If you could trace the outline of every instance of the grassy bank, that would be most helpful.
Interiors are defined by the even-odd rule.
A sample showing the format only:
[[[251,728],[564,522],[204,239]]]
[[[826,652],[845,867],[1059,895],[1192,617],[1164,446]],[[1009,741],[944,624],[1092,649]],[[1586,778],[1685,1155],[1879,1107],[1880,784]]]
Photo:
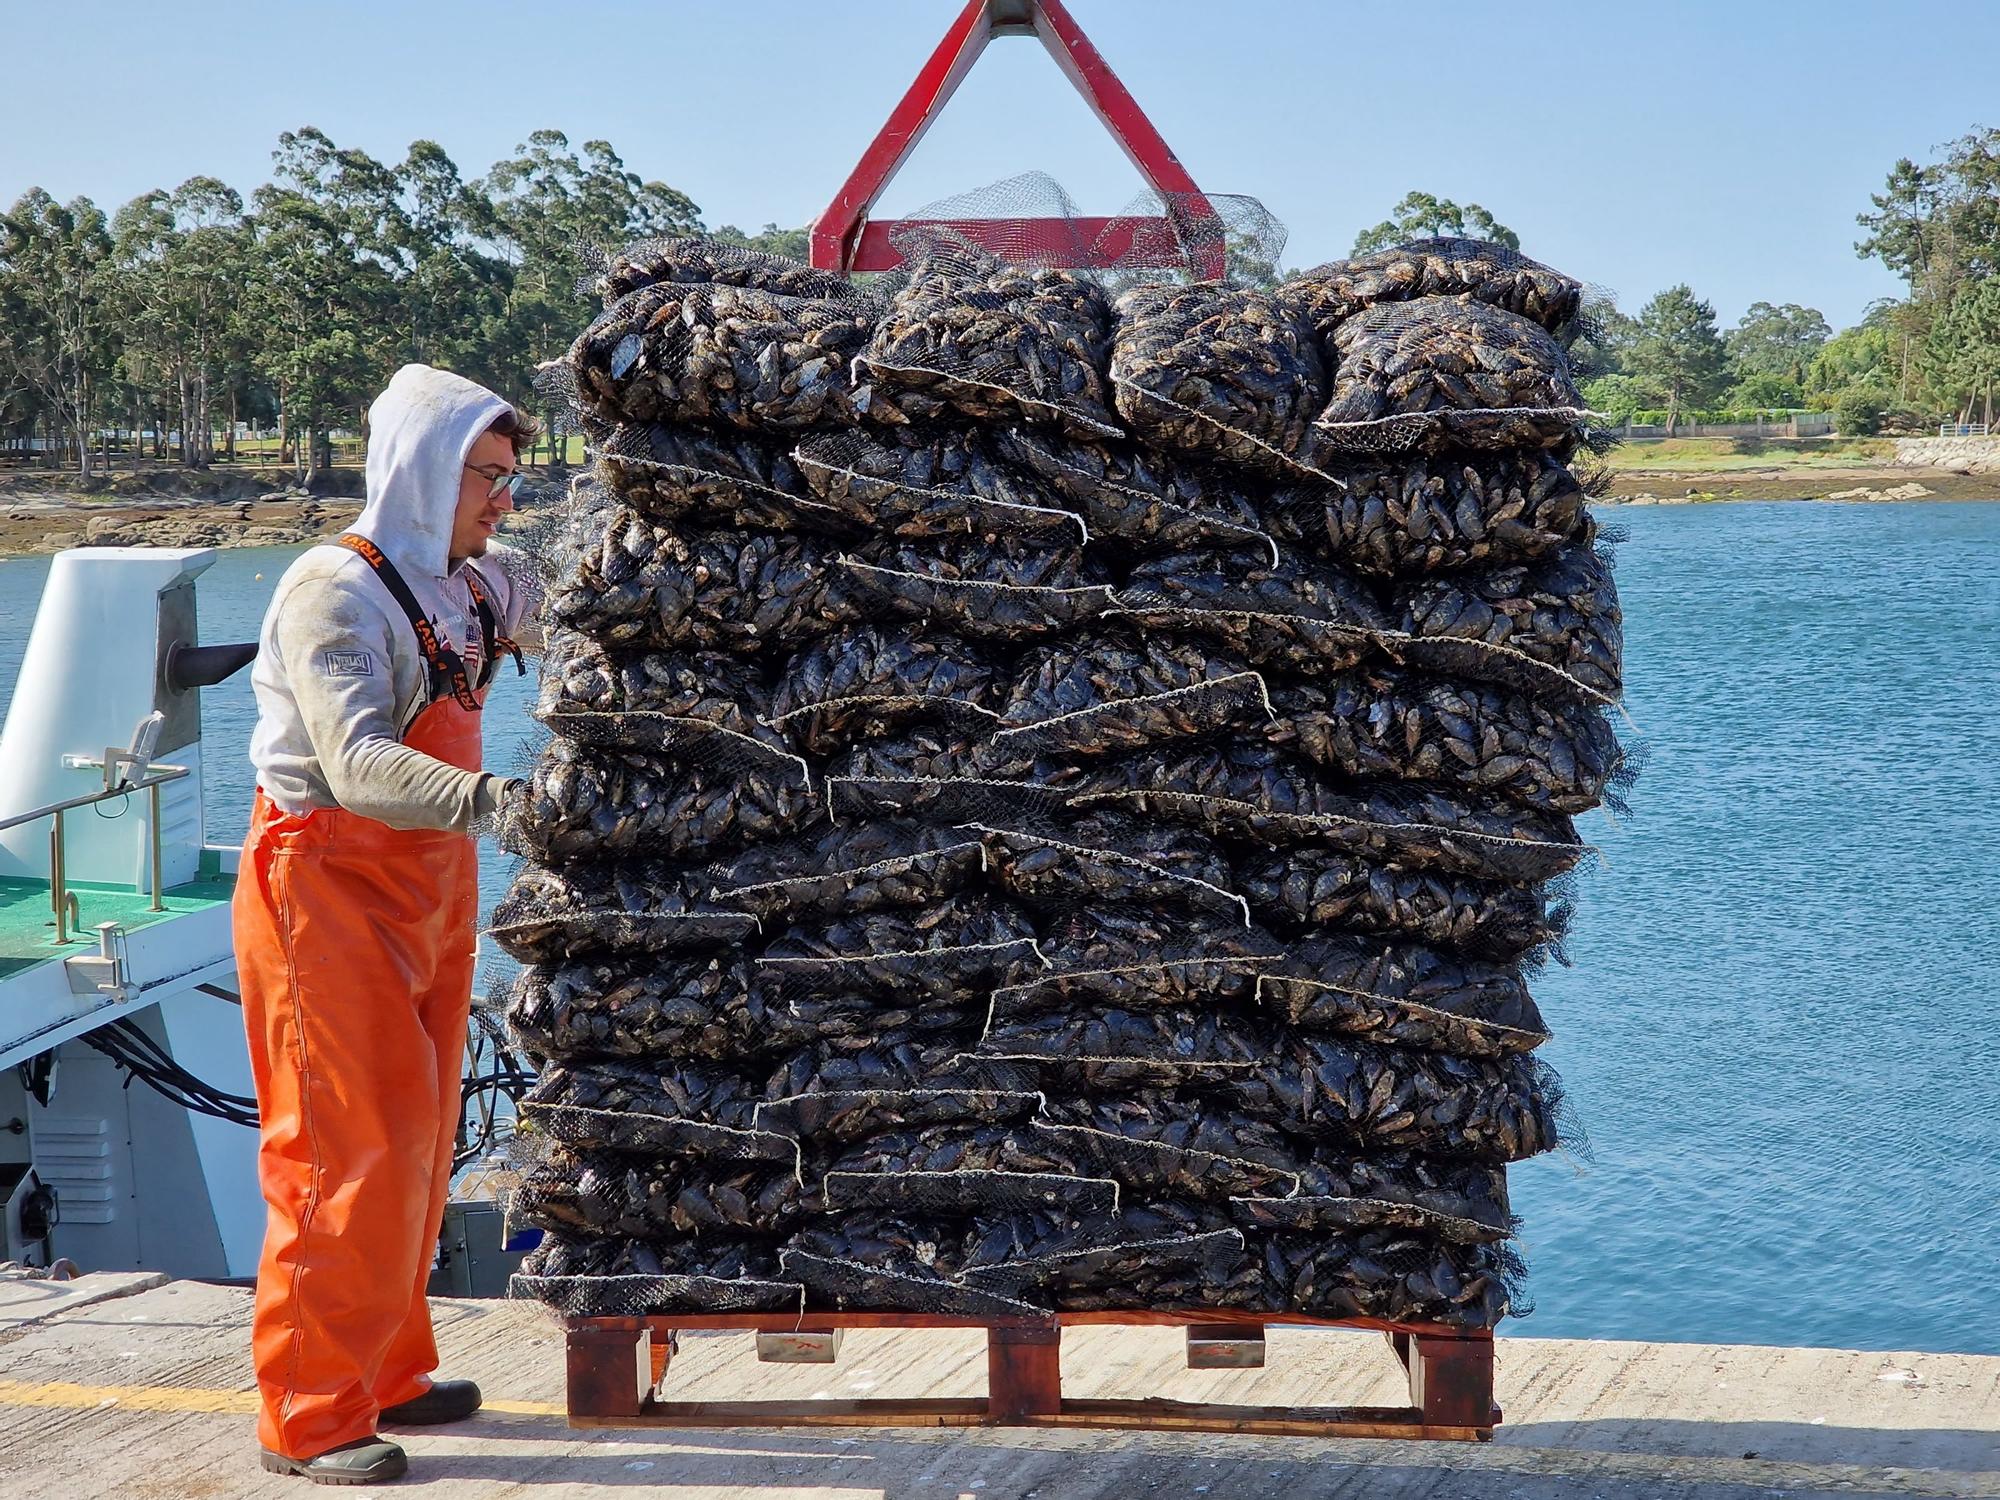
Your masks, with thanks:
[[[1818,500],[1823,498],[1977,500],[2000,498],[2000,475],[1969,475],[1894,465],[1895,439],[1880,438],[1757,439],[1753,438],[1681,438],[1628,443],[1611,450],[1605,461],[1612,475],[1608,499],[1685,503]]]
[[[1880,469],[1892,463],[1895,452],[1894,439],[1829,437],[1792,439],[1723,438],[1677,438],[1624,443],[1612,451],[1608,461],[1620,472],[1684,474],[1726,473],[1761,470],[1818,472],[1847,469]]]

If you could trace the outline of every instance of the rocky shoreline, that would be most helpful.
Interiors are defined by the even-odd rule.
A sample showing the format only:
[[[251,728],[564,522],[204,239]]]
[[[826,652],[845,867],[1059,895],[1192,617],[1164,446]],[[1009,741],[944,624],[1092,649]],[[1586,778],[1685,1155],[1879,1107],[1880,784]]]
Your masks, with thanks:
[[[16,503],[0,509],[0,556],[37,555],[82,546],[248,547],[305,545],[347,528],[359,513],[359,502],[343,499],[327,501],[281,497],[237,504],[182,502],[168,507],[161,504],[25,507]]]
[[[1607,493],[1596,501],[1605,506],[1666,506],[1759,501],[1810,501],[1864,503],[1899,502],[1928,499],[1959,499],[1994,498],[1994,485],[1984,486],[1984,495],[1946,495],[1920,482],[1910,481],[1878,487],[1866,484],[1835,490],[1824,489],[1829,480],[1823,477],[1810,487],[1818,492],[1789,494],[1743,493],[1740,484],[1724,490],[1689,486],[1680,493],[1658,494],[1646,489]]]
[[[139,545],[224,548],[302,546],[336,534],[350,525],[361,509],[362,474],[349,468],[318,476],[310,489],[295,485],[290,475],[268,471],[153,471],[118,476],[80,493],[73,477],[40,471],[0,474],[0,558],[39,555],[83,545]],[[1922,500],[1988,500],[2000,497],[2000,476],[1980,470],[1900,467],[1837,470],[1779,467],[1724,473],[1642,471],[1619,474],[1599,503],[1606,506],[1670,506],[1736,502],[1809,500],[1842,503],[1892,503]],[[551,498],[559,494],[560,477],[538,472],[532,490]]]
[[[202,471],[163,469],[113,475],[79,490],[75,476],[34,470],[0,473],[0,558],[40,555],[80,546],[247,547],[303,546],[340,533],[359,515],[364,494],[363,473],[352,468],[327,471],[303,486],[285,471],[230,469]],[[533,469],[526,502],[557,494],[565,477]]]

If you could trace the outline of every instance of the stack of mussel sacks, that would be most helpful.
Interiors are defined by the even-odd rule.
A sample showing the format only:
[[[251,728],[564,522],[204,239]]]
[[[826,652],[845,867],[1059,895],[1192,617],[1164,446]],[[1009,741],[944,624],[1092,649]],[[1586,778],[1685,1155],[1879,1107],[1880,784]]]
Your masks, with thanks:
[[[572,400],[595,457],[552,548],[540,717],[554,734],[504,837],[528,861],[495,917],[495,938],[524,963],[509,1018],[544,1070],[519,1119],[533,1152],[512,1211],[546,1233],[515,1286],[574,1315],[838,1307],[1004,1316],[1040,1309],[1237,1309],[1491,1326],[1508,1311],[1518,1275],[1505,1166],[1558,1145],[1560,1101],[1527,977],[1562,937],[1562,881],[1586,853],[1572,822],[1624,774],[1606,712],[1619,692],[1619,609],[1569,457],[1584,435],[1564,348],[1578,321],[1578,284],[1486,243],[1434,240],[1316,269],[1268,291],[1214,281],[1107,288],[1087,275],[1010,263],[938,230],[905,239],[906,274],[879,288],[695,239],[640,244],[602,268],[604,311],[549,374]]]

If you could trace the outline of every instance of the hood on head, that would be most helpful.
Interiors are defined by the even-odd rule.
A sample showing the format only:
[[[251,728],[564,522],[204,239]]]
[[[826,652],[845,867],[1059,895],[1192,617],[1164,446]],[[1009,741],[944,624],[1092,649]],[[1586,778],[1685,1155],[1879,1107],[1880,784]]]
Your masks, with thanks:
[[[366,466],[366,505],[352,529],[375,543],[406,576],[413,573],[424,579],[446,576],[449,566],[449,547],[464,465],[475,440],[510,408],[509,402],[481,385],[447,371],[414,362],[401,367],[369,409]]]

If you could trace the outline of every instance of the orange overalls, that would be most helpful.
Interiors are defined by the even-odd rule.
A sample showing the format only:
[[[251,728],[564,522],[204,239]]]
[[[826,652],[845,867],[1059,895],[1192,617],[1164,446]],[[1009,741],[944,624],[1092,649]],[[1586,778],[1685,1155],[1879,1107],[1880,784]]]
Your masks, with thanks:
[[[234,943],[260,1116],[259,1179],[269,1211],[253,1314],[253,1358],[260,1392],[259,1441],[271,1451],[302,1460],[374,1433],[380,1409],[421,1395],[438,1360],[425,1294],[450,1183],[473,977],[478,895],[475,841],[452,831],[398,830],[336,807],[286,813],[258,789],[233,900]],[[409,746],[465,770],[481,768],[481,706],[499,648],[511,650],[473,584],[488,647],[476,686],[424,622],[418,632],[430,664],[434,696],[402,737]],[[403,600],[408,593],[381,554],[346,537]]]

